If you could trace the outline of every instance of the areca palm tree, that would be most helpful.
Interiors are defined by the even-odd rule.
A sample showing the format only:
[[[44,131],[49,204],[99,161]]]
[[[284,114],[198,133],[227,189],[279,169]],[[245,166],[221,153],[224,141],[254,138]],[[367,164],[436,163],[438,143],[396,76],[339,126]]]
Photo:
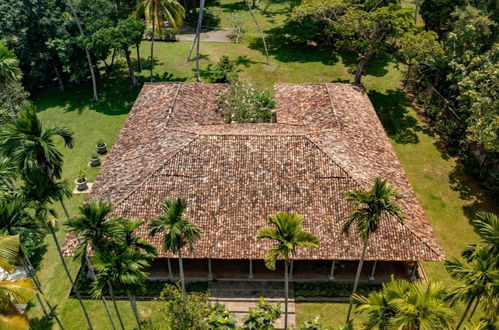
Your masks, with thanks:
[[[74,257],[87,265],[95,281],[96,276],[92,266],[88,258],[87,252],[90,246],[95,251],[101,250],[105,245],[107,240],[120,240],[124,234],[120,218],[111,218],[107,219],[107,217],[112,210],[112,205],[99,200],[100,201],[94,201],[79,207],[80,215],[72,218],[67,221],[66,226],[70,229],[67,231],[79,239],[75,249],[75,253]],[[108,306],[104,294],[101,297],[113,329],[115,329],[114,321]],[[121,328],[124,329],[124,325],[113,294],[112,298],[114,307],[120,323]]]
[[[398,195],[397,191],[384,180],[376,178],[372,188],[368,191],[361,189],[356,189],[346,194],[346,200],[355,206],[356,208],[350,216],[348,216],[342,227],[341,233],[348,236],[352,225],[356,224],[357,233],[363,242],[363,247],[355,279],[352,295],[356,293],[363,265],[366,255],[370,235],[377,230],[383,216],[391,216],[402,223],[403,217],[400,208],[394,200]],[[352,302],[350,302],[346,322],[349,322],[352,308]]]
[[[6,84],[10,81],[20,81],[22,74],[20,68],[19,70],[18,62],[13,50],[8,49],[4,43],[0,41],[0,89],[5,90]],[[12,112],[14,111],[14,105],[11,99],[10,94],[6,91],[7,102],[9,103],[9,107]]]
[[[150,80],[153,81],[154,49],[154,41],[156,37],[161,38],[166,28],[166,22],[175,29],[182,24],[185,16],[185,8],[176,0],[143,0],[138,4],[134,15],[138,18],[144,17],[147,24],[151,29],[151,54],[150,63],[151,67]]]
[[[470,243],[465,249],[462,254],[465,259],[469,261],[473,260],[476,254],[479,249],[486,249],[492,255],[499,255],[499,219],[497,215],[480,211],[472,221],[472,224],[476,233],[481,237],[481,241],[477,243]],[[499,264],[499,257],[497,261]]]
[[[275,265],[278,258],[284,258],[285,298],[285,318],[284,329],[287,329],[288,314],[289,276],[288,277],[289,262],[296,253],[298,247],[308,247],[317,248],[319,243],[318,237],[308,232],[302,230],[303,220],[303,216],[295,212],[289,214],[285,212],[278,212],[274,215],[269,215],[267,219],[271,227],[261,229],[257,235],[257,239],[268,239],[273,241],[274,245],[267,253],[265,259],[266,267],[275,271]]]
[[[473,260],[467,263],[463,263],[455,258],[445,261],[445,267],[452,278],[463,282],[464,283],[456,287],[449,293],[448,298],[452,304],[459,300],[467,303],[466,307],[455,329],[457,330],[461,327],[467,316],[474,302],[478,305],[481,300],[486,302],[485,307],[491,307],[490,301],[496,301],[499,297],[499,271],[497,268],[497,255],[491,255],[486,247],[480,247],[474,251],[474,255]],[[475,307],[468,318],[471,318],[477,307]],[[495,310],[491,314],[495,319]],[[495,307],[492,303],[492,309]]]
[[[395,327],[399,329],[429,330],[434,329],[452,329],[453,312],[445,301],[445,297],[446,293],[444,285],[439,283],[431,283],[427,285],[420,281],[410,284],[410,290],[407,290],[404,294],[390,298],[390,303],[396,308],[396,314],[392,319],[391,324]]]
[[[258,30],[263,43],[264,49],[266,55],[267,61],[267,65],[270,65],[270,59],[266,42],[263,32],[252,10],[252,6],[248,0],[244,0],[245,4],[246,4],[251,17],[255,24]]]
[[[0,280],[0,324],[2,329],[29,329],[29,324],[26,315],[20,312],[17,305],[27,304],[36,294],[36,290],[31,279],[24,278],[13,281]],[[11,262],[17,258],[19,249],[19,236],[0,235],[0,267],[9,272],[13,271],[14,267]]]
[[[148,276],[147,270],[155,255],[149,253],[145,253],[137,248],[131,247],[123,243],[111,242],[106,248],[96,252],[93,259],[95,268],[98,272],[95,280],[92,285],[92,296],[99,297],[103,295],[104,288],[113,286],[122,288],[126,291],[130,301],[131,307],[139,329],[141,329],[141,324],[135,300],[132,291],[135,288],[143,286]]]
[[[22,196],[33,203],[33,208],[35,211],[35,215],[49,230],[54,242],[66,275],[72,286],[74,282],[63,256],[59,241],[56,234],[57,216],[54,210],[49,206],[53,203],[63,198],[71,195],[71,192],[65,183],[59,182],[48,181],[44,174],[35,169],[25,171],[23,179],[24,183],[20,190]],[[84,316],[90,329],[93,329],[88,313],[82,300],[76,285],[73,289],[84,314]]]
[[[182,250],[186,245],[192,252],[195,242],[201,238],[202,234],[201,228],[183,217],[183,215],[187,208],[187,200],[179,198],[176,200],[170,199],[166,199],[160,206],[163,213],[154,218],[149,225],[149,235],[153,237],[158,234],[163,234],[162,241],[164,250],[178,255],[180,277],[182,289],[184,311],[186,308],[186,296],[184,272],[182,258]]]

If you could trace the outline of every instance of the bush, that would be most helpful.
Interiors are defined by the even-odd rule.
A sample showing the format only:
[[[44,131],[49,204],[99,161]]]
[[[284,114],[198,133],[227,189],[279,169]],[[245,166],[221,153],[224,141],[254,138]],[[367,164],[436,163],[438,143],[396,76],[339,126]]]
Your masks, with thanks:
[[[202,27],[204,29],[214,29],[220,26],[221,18],[215,14],[211,11],[209,9],[205,8],[203,12]],[[192,27],[196,27],[198,22],[199,13],[199,9],[192,9],[186,13],[184,21],[185,24]]]
[[[218,62],[212,70],[211,63],[208,68],[208,72],[210,81],[216,83],[225,83],[231,80],[236,79],[236,67],[233,61],[230,60],[228,56],[222,56]]]
[[[271,122],[273,118],[273,113],[272,111],[275,107],[275,103],[272,97],[268,91],[258,89],[253,84],[236,80],[231,82],[230,86],[226,93],[220,95],[217,102],[219,107],[219,109],[227,122],[246,123],[260,123]]]
[[[347,297],[351,295],[353,288],[353,284],[346,284],[330,283],[319,282],[315,283],[294,283],[294,296],[311,297]],[[365,295],[372,291],[379,290],[383,287],[380,285],[359,285],[357,290],[357,294],[361,295]]]
[[[177,41],[176,37],[177,33],[175,29],[173,28],[166,28],[163,33],[162,37],[162,41],[163,40],[167,42],[173,42]]]
[[[262,298],[261,298],[256,308],[250,308],[248,311],[248,315],[245,316],[243,320],[243,329],[254,330],[263,330],[274,329],[273,323],[279,319],[282,314],[280,303],[274,305],[267,302]]]

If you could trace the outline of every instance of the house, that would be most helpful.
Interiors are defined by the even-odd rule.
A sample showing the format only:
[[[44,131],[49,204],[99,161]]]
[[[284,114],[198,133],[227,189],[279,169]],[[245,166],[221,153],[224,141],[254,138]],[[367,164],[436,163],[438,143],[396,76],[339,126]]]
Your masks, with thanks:
[[[114,204],[113,216],[142,219],[146,222],[136,233],[157,247],[159,254],[151,269],[151,277],[156,279],[178,276],[176,256],[162,250],[160,237],[148,237],[147,222],[160,213],[159,205],[167,198],[185,197],[190,205],[185,216],[201,227],[204,234],[193,252],[184,251],[186,277],[193,280],[210,279],[282,279],[282,271],[268,271],[262,260],[271,243],[255,239],[258,229],[267,226],[266,217],[278,211],[296,211],[304,216],[304,229],[319,237],[319,249],[302,248],[294,258],[292,274],[294,281],[324,280],[352,281],[363,244],[354,232],[348,237],[340,235],[341,225],[353,209],[344,199],[345,193],[356,188],[370,188],[375,177],[385,178],[398,189],[401,197],[398,201],[406,218],[403,224],[389,217],[383,219],[379,229],[371,237],[362,281],[386,281],[393,275],[398,278],[415,278],[418,261],[443,261],[444,254],[407,179],[369,99],[363,90],[348,84],[279,84],[275,85],[276,123],[258,124],[244,124],[226,123],[217,109],[217,97],[226,90],[227,85],[196,83],[146,83],[143,88],[115,144],[107,157],[88,199],[101,199]],[[73,238],[67,238],[65,245],[66,254],[70,254],[75,243]]]

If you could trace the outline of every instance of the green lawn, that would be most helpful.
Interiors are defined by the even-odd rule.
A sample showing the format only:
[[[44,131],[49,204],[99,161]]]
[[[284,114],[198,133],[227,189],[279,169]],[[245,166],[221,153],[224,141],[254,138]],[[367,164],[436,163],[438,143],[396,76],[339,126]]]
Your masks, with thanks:
[[[492,210],[492,204],[474,182],[459,171],[454,160],[447,157],[438,147],[436,138],[420,118],[401,90],[401,74],[397,65],[389,58],[377,58],[368,68],[364,83],[410,181],[448,256],[457,256],[466,243],[475,239],[469,224],[469,218],[476,210]],[[65,150],[64,178],[72,183],[80,169],[85,168],[90,181],[94,180],[98,170],[85,167],[96,141],[102,137],[109,145],[113,144],[139,91],[129,89],[129,82],[121,72],[99,83],[101,101],[95,105],[90,103],[91,95],[89,86],[82,86],[62,93],[49,88],[32,96],[45,125],[63,125],[72,129],[75,134],[75,148]],[[252,25],[248,15],[244,12],[247,31],[240,44],[226,43],[201,43],[201,68],[205,77],[207,67],[225,54],[238,61],[241,77],[269,89],[277,82],[316,82],[351,81],[352,76],[347,69],[355,65],[355,57],[349,54],[338,54],[277,43],[278,38],[270,38],[272,66],[266,65],[256,30]],[[58,308],[64,324],[71,329],[85,329],[85,322],[77,302],[66,298],[70,285],[63,275],[63,271],[51,241],[47,239],[48,248],[39,273],[48,297]],[[185,61],[190,44],[186,42],[170,43],[156,42],[155,47],[157,81],[194,81],[195,63]],[[300,303],[297,307],[298,325],[319,313],[327,325],[333,326],[344,319],[346,304],[332,304]],[[287,6],[275,4],[270,7],[271,15],[263,16],[257,9],[255,12],[264,29],[269,30],[279,25],[286,18]],[[86,301],[96,329],[109,329],[110,325],[101,302]],[[424,265],[430,278],[452,284],[441,263],[428,263]],[[227,28],[226,15],[228,11],[241,9],[237,0],[227,0],[212,9],[223,14],[222,25]],[[134,327],[132,311],[125,302],[121,302],[120,307],[128,325]],[[77,195],[68,202],[71,211],[74,215],[85,196]],[[155,307],[153,302],[139,302],[140,313],[146,317]],[[36,305],[30,312],[30,318],[41,318],[41,312]],[[144,42],[141,49],[144,59],[150,43]],[[144,71],[140,77],[144,81],[148,81],[149,71]],[[70,260],[71,268],[74,274],[78,266]],[[59,235],[62,241],[65,229],[61,225]]]

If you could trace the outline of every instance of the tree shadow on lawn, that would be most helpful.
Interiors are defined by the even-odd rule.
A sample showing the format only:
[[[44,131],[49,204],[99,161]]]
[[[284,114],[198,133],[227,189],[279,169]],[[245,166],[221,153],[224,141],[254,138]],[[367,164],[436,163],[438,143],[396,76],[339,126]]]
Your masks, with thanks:
[[[33,330],[50,330],[54,328],[54,321],[52,317],[46,317],[42,316],[44,317],[31,318],[29,319],[30,329]]]
[[[284,63],[295,62],[301,63],[314,62],[319,62],[326,65],[333,65],[339,62],[339,57],[331,51],[321,50],[317,48],[299,44],[293,42],[283,34],[283,28],[276,28],[265,31],[267,34],[266,40],[269,53],[272,56],[277,60]],[[264,47],[261,38],[255,37],[250,41],[249,48],[260,52],[265,55]]]
[[[378,77],[384,77],[388,72],[387,66],[394,60],[391,56],[387,55],[378,55],[369,61],[365,69],[364,76],[367,75]],[[358,66],[359,60],[359,56],[352,52],[338,52],[341,58],[343,63],[347,68],[350,73],[354,74]]]
[[[388,90],[387,92],[383,93],[373,90],[368,92],[369,97],[384,128],[389,137],[399,144],[416,144],[420,142],[416,132],[422,132],[425,134],[432,136],[433,134],[428,128],[421,126],[417,120],[409,112],[407,108],[411,106],[411,102],[407,98],[402,90],[399,89],[395,90]]]
[[[122,72],[108,77],[104,77],[97,81],[99,97],[99,102],[93,104],[91,100],[92,96],[92,87],[89,81],[83,84],[69,88],[65,92],[60,92],[54,87],[48,87],[37,93],[34,98],[36,102],[38,113],[54,107],[63,107],[65,112],[77,111],[81,114],[85,110],[90,110],[105,114],[110,116],[128,114],[142,87],[131,88],[129,77]],[[157,73],[154,76],[155,81],[186,81],[188,77],[178,77],[166,72],[161,75]],[[142,75],[137,77],[141,83],[150,81],[148,73],[143,70]]]
[[[497,214],[499,210],[497,206],[478,183],[474,177],[467,173],[462,164],[457,163],[449,174],[449,182],[451,189],[459,193],[459,197],[461,200],[469,202],[469,204],[462,206],[463,213],[469,220],[471,225],[471,220],[474,219],[477,212],[489,212]]]

